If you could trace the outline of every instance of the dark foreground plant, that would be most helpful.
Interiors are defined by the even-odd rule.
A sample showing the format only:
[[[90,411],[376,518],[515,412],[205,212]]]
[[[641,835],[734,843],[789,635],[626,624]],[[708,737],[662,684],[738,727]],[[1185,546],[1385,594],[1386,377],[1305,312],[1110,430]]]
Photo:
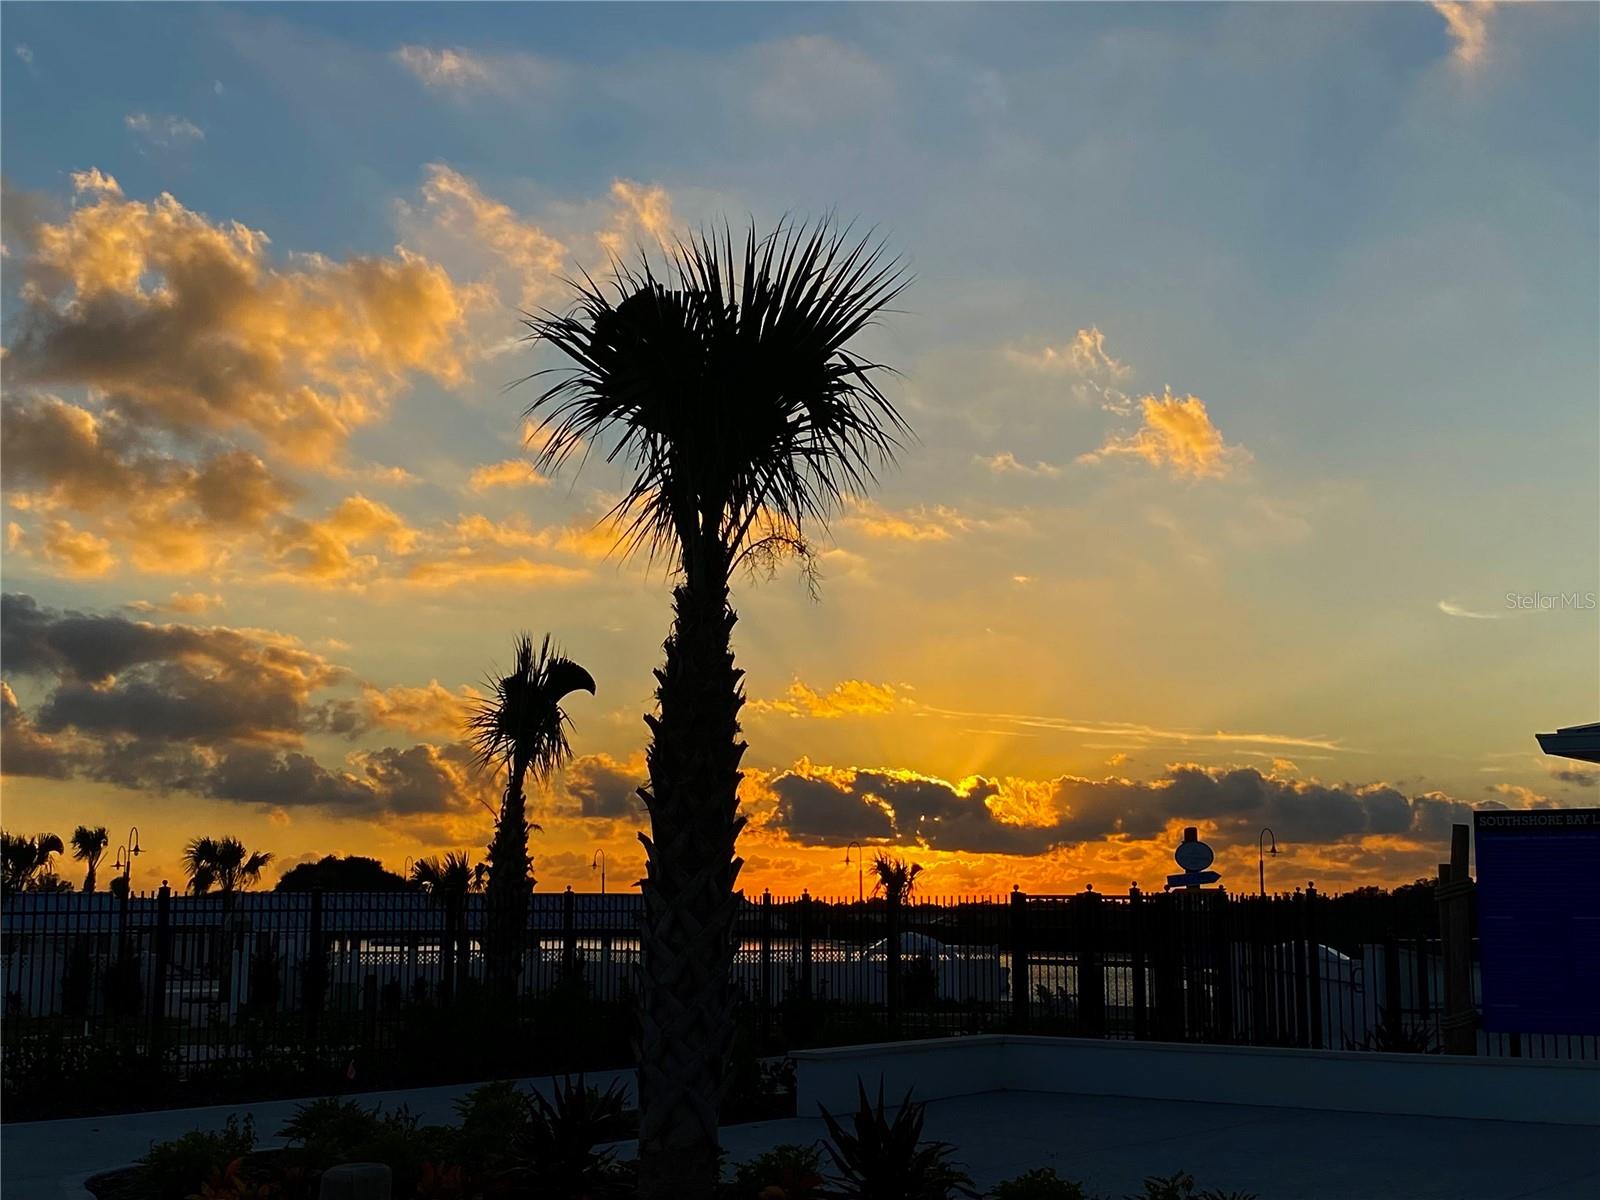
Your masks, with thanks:
[[[533,1118],[526,1138],[528,1163],[536,1195],[590,1200],[626,1194],[624,1173],[614,1164],[612,1151],[596,1149],[602,1144],[623,1137],[626,1092],[617,1081],[604,1091],[586,1085],[581,1076],[575,1081],[568,1077],[553,1089],[552,1100],[536,1092],[532,1096]]]
[[[153,1200],[185,1200],[215,1173],[228,1170],[228,1165],[250,1153],[254,1146],[256,1137],[252,1118],[230,1114],[222,1130],[209,1132],[194,1130],[168,1142],[154,1143],[138,1164],[141,1190]]]
[[[1144,1179],[1144,1190],[1141,1194],[1126,1196],[1124,1200],[1258,1200],[1254,1194],[1240,1191],[1223,1192],[1215,1189],[1196,1192],[1194,1178],[1189,1173],[1180,1171],[1168,1177],[1153,1176]]]
[[[1053,1168],[1037,1168],[998,1184],[989,1194],[989,1200],[1091,1200],[1080,1183],[1060,1178]]]
[[[819,1147],[784,1144],[737,1165],[731,1182],[724,1190],[726,1200],[820,1200],[825,1195],[821,1164],[822,1152]]]
[[[881,1081],[876,1106],[870,1101],[862,1083],[858,1079],[859,1105],[851,1120],[853,1132],[847,1132],[827,1110],[820,1110],[830,1137],[826,1149],[841,1178],[841,1185],[833,1194],[848,1200],[949,1200],[953,1197],[976,1197],[970,1178],[950,1159],[954,1148],[943,1142],[921,1141],[926,1105],[914,1101],[909,1091],[893,1118],[886,1111]]]

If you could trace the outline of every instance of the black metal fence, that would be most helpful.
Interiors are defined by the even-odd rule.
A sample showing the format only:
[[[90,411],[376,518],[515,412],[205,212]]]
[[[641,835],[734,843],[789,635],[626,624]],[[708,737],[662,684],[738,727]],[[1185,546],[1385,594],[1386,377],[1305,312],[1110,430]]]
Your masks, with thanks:
[[[3,912],[5,1110],[8,1119],[344,1087],[395,1086],[628,1064],[639,958],[638,895],[535,894],[512,964],[493,963],[482,895],[435,899],[418,893],[248,893],[187,897],[163,891],[154,895],[28,893],[7,898]],[[1436,904],[1426,895],[1233,897],[1220,892],[1102,895],[856,902],[763,896],[740,907],[734,980],[742,1000],[741,1046],[754,1055],[813,1045],[1010,1029],[1084,1036],[1421,1052],[1440,1050],[1443,977]],[[1596,1037],[1479,1035],[1478,1053],[1573,1058],[1600,1058]]]

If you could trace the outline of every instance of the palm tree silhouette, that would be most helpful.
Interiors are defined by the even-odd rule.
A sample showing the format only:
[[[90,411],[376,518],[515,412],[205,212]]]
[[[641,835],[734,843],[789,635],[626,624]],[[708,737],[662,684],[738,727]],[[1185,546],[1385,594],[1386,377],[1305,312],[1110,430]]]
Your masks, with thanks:
[[[468,893],[482,888],[486,872],[482,863],[473,865],[465,852],[451,851],[443,857],[428,856],[413,863],[411,879],[445,910],[445,926],[440,945],[440,979],[441,997],[447,997],[454,992],[466,970],[470,945],[465,936],[463,917],[464,899]]]
[[[532,340],[549,342],[573,365],[529,407],[542,443],[538,465],[553,470],[597,443],[629,469],[631,483],[613,511],[625,547],[665,558],[676,570],[673,623],[656,676],[658,715],[649,715],[648,786],[639,790],[650,814],[642,939],[640,1188],[646,1199],[710,1196],[717,1178],[717,1119],[732,1028],[731,963],[739,816],[741,672],[733,664],[730,582],[738,565],[766,565],[791,552],[809,564],[805,534],[850,497],[863,494],[907,427],[875,382],[880,367],[846,348],[905,285],[900,266],[874,237],[856,238],[824,221],[809,227],[786,222],[764,239],[751,228],[737,252],[729,230],[677,243],[663,279],[657,279],[647,256],[634,268],[618,264],[609,288],[584,278],[573,311],[528,318]]]
[[[248,852],[240,840],[231,836],[219,839],[200,837],[191,840],[185,848],[182,859],[184,869],[190,880],[189,891],[194,895],[205,895],[215,886],[226,896],[245,889],[259,881],[262,871],[274,858],[270,852]]]
[[[32,836],[16,835],[0,831],[0,891],[9,896],[24,891],[51,891],[64,890],[54,874],[52,856],[64,852],[63,843],[57,834],[45,833]]]
[[[105,826],[92,827],[78,825],[71,836],[72,853],[74,858],[87,864],[82,890],[87,893],[96,891],[97,867],[109,843],[109,834]]]
[[[923,870],[921,864],[909,864],[906,860],[893,857],[880,851],[875,857],[873,864],[875,879],[874,892],[883,894],[888,901],[895,904],[902,904],[909,899],[916,886],[916,880]]]
[[[553,650],[548,635],[536,652],[528,634],[516,639],[512,672],[491,681],[492,695],[476,704],[468,723],[476,753],[483,766],[506,766],[507,780],[487,858],[485,963],[491,985],[503,993],[514,993],[526,929],[533,870],[527,844],[532,826],[526,816],[525,778],[531,773],[535,782],[543,782],[572,755],[564,729],[570,722],[559,702],[574,690],[596,691],[590,673]]]

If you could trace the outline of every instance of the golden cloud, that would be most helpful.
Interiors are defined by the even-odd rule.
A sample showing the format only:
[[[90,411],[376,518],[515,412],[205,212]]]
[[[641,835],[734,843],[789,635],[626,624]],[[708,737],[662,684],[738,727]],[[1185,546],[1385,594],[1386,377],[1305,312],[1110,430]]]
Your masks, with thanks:
[[[1012,361],[1034,370],[1049,373],[1070,373],[1112,379],[1121,378],[1130,372],[1128,365],[1112,356],[1105,348],[1105,337],[1097,327],[1092,326],[1086,329],[1079,329],[1071,340],[1060,346],[1045,345],[1033,350],[1008,346],[1006,353]]]
[[[1487,52],[1489,17],[1495,5],[1493,0],[1432,0],[1432,6],[1444,19],[1448,33],[1453,43],[1452,55],[1457,62],[1469,67],[1483,61]]]
[[[471,472],[467,486],[469,492],[478,493],[501,487],[511,487],[548,486],[549,480],[534,469],[530,463],[521,459],[508,459],[494,463],[481,465]]]
[[[901,702],[899,695],[891,685],[849,679],[836,684],[828,693],[820,693],[798,679],[791,682],[784,697],[776,700],[753,700],[746,705],[747,711],[758,713],[770,712],[796,717],[834,719],[842,717],[880,715],[893,711]]]
[[[1161,396],[1147,395],[1140,400],[1144,420],[1137,430],[1126,436],[1113,436],[1097,450],[1080,456],[1077,462],[1090,464],[1119,456],[1138,457],[1153,467],[1167,467],[1179,476],[1216,478],[1227,475],[1235,466],[1249,461],[1249,454],[1242,447],[1227,444],[1211,420],[1204,402],[1194,395],[1176,396],[1169,389]]]
[[[287,268],[269,260],[267,235],[236,222],[212,222],[165,193],[152,202],[123,199],[115,181],[95,170],[74,176],[78,192],[95,197],[60,223],[39,222],[31,229],[15,340],[5,357],[5,373],[23,382],[91,385],[110,394],[117,406],[165,428],[183,432],[250,431],[286,457],[309,464],[334,461],[351,431],[374,420],[410,373],[425,373],[447,383],[461,378],[462,365],[454,344],[467,302],[441,267],[399,246],[389,258],[366,256],[336,262],[315,254],[296,256]]]
[[[372,725],[403,730],[421,739],[436,738],[458,741],[462,736],[470,705],[478,696],[476,690],[466,685],[453,692],[434,679],[426,685],[421,687],[401,685],[383,689],[367,684],[362,689],[362,702],[366,718]]]

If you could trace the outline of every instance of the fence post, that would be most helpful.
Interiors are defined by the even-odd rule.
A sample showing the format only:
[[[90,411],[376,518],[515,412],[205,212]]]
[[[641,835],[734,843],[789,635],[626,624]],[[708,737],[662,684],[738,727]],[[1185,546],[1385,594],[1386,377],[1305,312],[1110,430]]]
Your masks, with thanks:
[[[885,923],[886,927],[885,956],[887,1017],[892,1033],[898,1034],[899,1024],[901,969],[900,925],[901,911],[901,901],[896,889],[886,889]]]
[[[761,901],[759,929],[760,945],[760,983],[762,1002],[762,1020],[764,1030],[770,1034],[771,1020],[774,1003],[772,944],[773,940],[772,917],[772,897],[769,889],[765,889]]]
[[[448,1005],[453,1001],[455,991],[458,932],[461,920],[462,896],[452,889],[444,895],[445,904],[443,928],[439,945],[439,957],[440,975],[438,983],[438,994],[441,1004]]]
[[[1168,892],[1152,896],[1152,924],[1154,935],[1152,962],[1156,993],[1155,1012],[1156,1040],[1181,1041],[1186,1037],[1186,993],[1181,946],[1181,915],[1177,907],[1185,900],[1182,894]]]
[[[171,890],[164,880],[157,896],[157,916],[152,967],[149,1039],[150,1055],[159,1068],[165,1032],[164,1028],[167,1014],[168,988],[167,984],[172,945],[171,912]]]
[[[1312,882],[1308,882],[1306,896],[1307,983],[1309,1010],[1311,1046],[1315,1049],[1324,1049],[1324,1000],[1321,973],[1323,963],[1322,948],[1319,939],[1316,907],[1319,896]]]
[[[803,996],[809,1000],[813,995],[813,958],[812,901],[807,890],[803,890],[800,898],[798,915],[800,950],[800,985]]]
[[[1102,947],[1101,897],[1091,887],[1076,901],[1082,908],[1081,930],[1082,934],[1078,963],[1078,1018],[1083,1034],[1090,1037],[1103,1037],[1105,1033],[1105,986]]]
[[[1401,1034],[1404,1028],[1401,970],[1401,960],[1394,898],[1391,893],[1387,906],[1389,922],[1388,933],[1383,943],[1384,983],[1384,1011],[1377,1015],[1376,1023],[1378,1027],[1375,1037],[1381,1035],[1387,1025],[1397,1035]]]
[[[310,902],[305,962],[303,968],[303,1008],[307,1053],[312,1063],[318,1060],[319,1021],[326,988],[326,958],[323,929],[323,896],[320,888],[310,891]]]
[[[576,902],[575,894],[569,884],[563,895],[562,920],[562,972],[565,979],[571,979],[576,976],[578,959],[575,912]]]
[[[1476,1054],[1478,1015],[1472,993],[1471,960],[1471,902],[1474,885],[1469,875],[1470,827],[1464,824],[1453,824],[1450,863],[1440,865],[1435,897],[1438,904],[1444,985],[1444,1003],[1441,1024],[1443,1053],[1457,1055]]]
[[[1010,899],[1010,937],[1012,1024],[1017,1031],[1025,1031],[1029,1023],[1031,994],[1030,969],[1027,941],[1027,895],[1014,884]]]
[[[1143,895],[1136,883],[1132,883],[1129,892],[1129,925],[1131,946],[1133,1022],[1135,1039],[1143,1040],[1149,1037],[1148,1018],[1148,991],[1144,925],[1145,907]]]

